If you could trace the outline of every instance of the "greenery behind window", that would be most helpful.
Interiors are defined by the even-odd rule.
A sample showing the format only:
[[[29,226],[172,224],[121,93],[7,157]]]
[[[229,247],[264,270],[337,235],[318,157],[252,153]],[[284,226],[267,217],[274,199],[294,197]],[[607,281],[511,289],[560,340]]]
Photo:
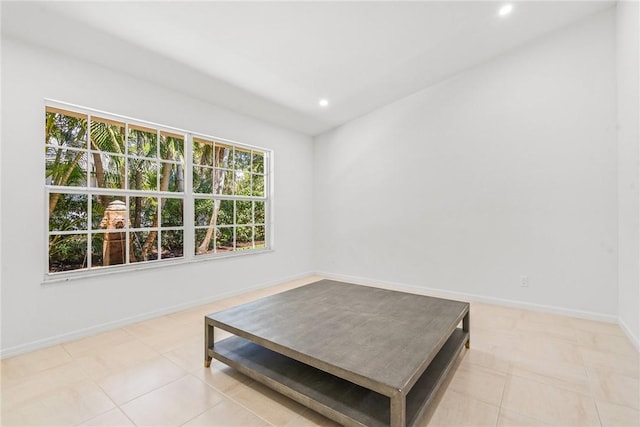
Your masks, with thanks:
[[[130,121],[48,106],[45,115],[45,185],[48,201],[48,273],[89,270],[131,264],[190,258],[197,256],[267,248],[266,209],[268,203],[265,170],[266,151],[150,126]],[[187,163],[186,158],[188,143],[192,157],[191,183],[185,179]],[[194,213],[193,218],[185,218],[185,203],[190,203]],[[192,231],[185,237],[185,226]]]

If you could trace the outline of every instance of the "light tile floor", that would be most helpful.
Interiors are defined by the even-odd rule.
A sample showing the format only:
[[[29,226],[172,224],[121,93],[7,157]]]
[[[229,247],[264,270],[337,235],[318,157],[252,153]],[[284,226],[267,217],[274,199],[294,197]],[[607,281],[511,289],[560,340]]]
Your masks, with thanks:
[[[215,361],[209,369],[203,367],[203,319],[206,314],[317,280],[311,277],[150,320],[80,340],[48,348],[2,361],[1,384],[2,426],[56,425],[113,426],[332,426],[336,424]],[[617,325],[478,303],[471,303],[471,350],[464,350],[437,401],[418,424],[422,426],[640,426],[639,355]]]

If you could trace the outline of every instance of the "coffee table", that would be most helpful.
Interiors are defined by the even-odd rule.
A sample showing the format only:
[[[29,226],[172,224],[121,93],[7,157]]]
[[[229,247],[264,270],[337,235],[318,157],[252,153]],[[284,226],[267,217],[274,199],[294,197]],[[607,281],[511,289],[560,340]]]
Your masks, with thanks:
[[[469,303],[424,296],[328,280],[316,282],[205,316],[205,367],[214,358],[339,423],[349,426],[383,426],[402,427],[414,424],[429,405],[463,347],[470,342]],[[215,328],[230,332],[233,336],[214,343]]]

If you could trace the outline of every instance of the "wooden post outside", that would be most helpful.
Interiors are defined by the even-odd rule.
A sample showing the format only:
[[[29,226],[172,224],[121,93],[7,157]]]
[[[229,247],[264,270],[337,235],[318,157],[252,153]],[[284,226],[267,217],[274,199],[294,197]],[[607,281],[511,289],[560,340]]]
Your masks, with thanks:
[[[126,264],[126,232],[105,232],[103,240],[103,266]],[[104,215],[100,224],[101,228],[108,230],[114,230],[126,228],[128,224],[126,204],[118,199],[109,204],[105,210]]]

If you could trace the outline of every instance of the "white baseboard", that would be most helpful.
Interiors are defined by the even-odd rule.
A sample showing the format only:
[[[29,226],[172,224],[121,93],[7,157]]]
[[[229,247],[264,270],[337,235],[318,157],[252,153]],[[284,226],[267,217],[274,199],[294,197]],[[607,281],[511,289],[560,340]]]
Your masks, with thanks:
[[[476,302],[499,305],[508,307],[517,308],[540,312],[556,314],[611,323],[620,323],[617,316],[566,308],[505,299],[486,296],[446,290],[405,284],[396,282],[376,280],[368,278],[323,272],[316,272],[317,275],[331,279],[395,290],[437,297],[461,300],[467,302]]]
[[[89,327],[11,347],[0,349],[0,360],[59,344],[83,338],[143,321],[232,297],[292,281],[307,278],[314,275],[330,279],[425,295],[474,302],[478,302],[569,316],[618,324],[636,348],[640,351],[640,341],[631,332],[627,325],[619,317],[598,313],[510,300],[432,288],[422,287],[395,282],[324,272],[307,272],[263,283],[236,291],[227,292],[181,304]]]
[[[76,330],[50,337],[7,348],[0,349],[0,360],[11,357],[52,346],[72,341],[133,324],[143,321],[177,312],[250,292],[270,287],[287,282],[302,279],[313,275],[313,272],[307,272],[263,283],[257,285],[235,291],[218,294],[213,296],[192,301],[113,321],[104,323],[86,328]]]
[[[639,352],[640,352],[640,342],[639,338],[632,333],[631,330],[622,318],[618,318],[618,323],[621,328],[626,335],[627,337]]]

